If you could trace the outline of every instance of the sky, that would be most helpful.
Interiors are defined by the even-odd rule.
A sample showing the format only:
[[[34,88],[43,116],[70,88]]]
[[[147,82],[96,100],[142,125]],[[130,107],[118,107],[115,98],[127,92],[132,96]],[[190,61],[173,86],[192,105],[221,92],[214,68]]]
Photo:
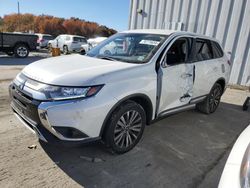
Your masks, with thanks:
[[[60,17],[66,18],[75,17],[89,21],[93,21],[98,23],[101,25],[105,25],[119,31],[127,30],[128,26],[129,8],[130,0],[70,0],[72,1],[66,0],[18,0],[20,5],[20,13],[31,13],[37,15],[45,14]],[[17,0],[0,0],[0,16],[2,17],[7,14],[13,13],[17,13]]]

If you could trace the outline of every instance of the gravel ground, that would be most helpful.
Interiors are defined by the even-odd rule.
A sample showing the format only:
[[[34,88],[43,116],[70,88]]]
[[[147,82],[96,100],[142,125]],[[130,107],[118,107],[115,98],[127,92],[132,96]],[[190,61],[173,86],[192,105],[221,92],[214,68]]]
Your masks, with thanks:
[[[223,100],[218,109],[214,114],[208,116],[192,110],[174,115],[157,122],[146,128],[142,141],[131,151],[123,155],[114,155],[107,151],[104,146],[100,143],[91,144],[86,146],[72,147],[62,147],[49,145],[38,141],[36,137],[20,123],[12,113],[9,106],[8,87],[11,79],[27,64],[39,59],[46,58],[46,54],[32,56],[26,59],[17,59],[0,55],[0,174],[0,187],[96,187],[169,187],[173,188],[178,187],[217,187],[219,179],[228,155],[233,144],[237,137],[250,122],[250,112],[245,112],[240,108],[249,92],[231,89],[227,90],[222,99]]]

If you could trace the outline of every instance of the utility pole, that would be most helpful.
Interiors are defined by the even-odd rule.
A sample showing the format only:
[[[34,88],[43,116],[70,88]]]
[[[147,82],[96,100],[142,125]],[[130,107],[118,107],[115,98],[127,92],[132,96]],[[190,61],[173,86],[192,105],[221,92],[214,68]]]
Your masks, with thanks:
[[[20,31],[20,10],[19,1],[17,1],[17,4],[18,8],[17,6],[18,10],[18,31]]]

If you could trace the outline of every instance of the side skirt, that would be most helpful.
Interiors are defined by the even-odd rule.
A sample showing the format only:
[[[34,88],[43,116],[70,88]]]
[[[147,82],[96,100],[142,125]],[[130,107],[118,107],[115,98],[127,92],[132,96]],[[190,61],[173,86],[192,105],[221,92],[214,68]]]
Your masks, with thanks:
[[[208,95],[203,95],[198,97],[197,97],[190,100],[189,104],[188,104],[181,106],[169,109],[165,111],[164,111],[157,115],[157,116],[153,121],[152,119],[151,124],[164,118],[171,115],[181,112],[192,109],[194,109],[196,104],[203,101],[207,96]]]

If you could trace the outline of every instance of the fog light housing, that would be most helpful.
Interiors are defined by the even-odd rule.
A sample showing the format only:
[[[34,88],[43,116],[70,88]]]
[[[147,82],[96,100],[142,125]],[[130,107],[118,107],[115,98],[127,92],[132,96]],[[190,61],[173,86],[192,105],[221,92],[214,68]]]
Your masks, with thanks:
[[[54,126],[53,128],[59,133],[66,138],[73,138],[71,139],[78,138],[86,138],[89,136],[85,134],[77,129],[70,127],[60,127]]]

